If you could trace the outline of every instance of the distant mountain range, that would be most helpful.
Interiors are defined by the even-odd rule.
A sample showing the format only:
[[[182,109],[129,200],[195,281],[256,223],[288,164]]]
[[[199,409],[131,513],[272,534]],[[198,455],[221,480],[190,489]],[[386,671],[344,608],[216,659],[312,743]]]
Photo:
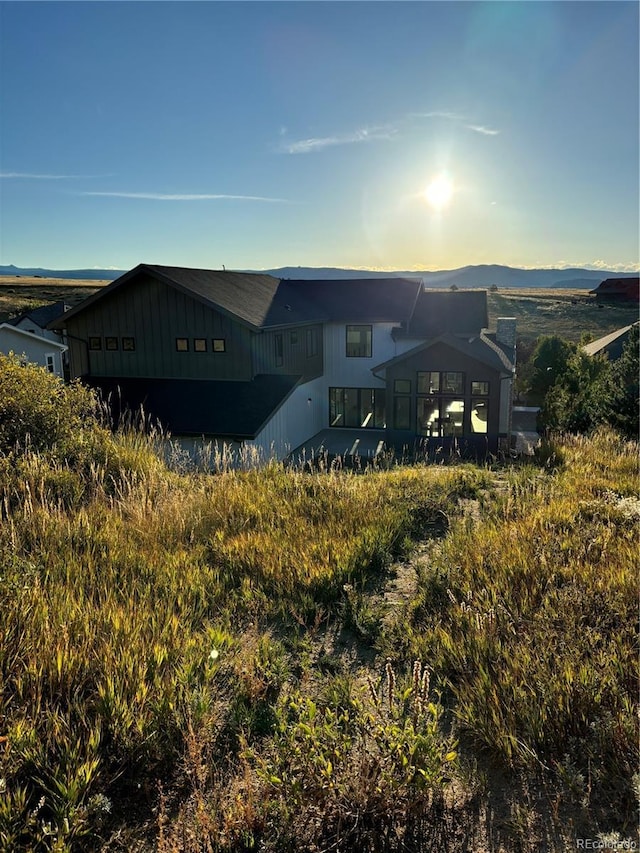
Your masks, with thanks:
[[[404,277],[422,278],[427,286],[447,288],[453,285],[462,288],[487,288],[493,285],[505,288],[578,288],[591,289],[606,278],[637,277],[638,273],[621,273],[613,271],[576,268],[562,269],[522,269],[499,265],[472,265],[453,270],[431,271],[407,270],[403,271],[373,271],[358,269],[288,267],[250,272],[267,273],[279,278],[298,279],[336,279]],[[114,280],[127,271],[108,269],[54,270],[39,268],[20,268],[10,265],[0,267],[0,276],[33,276],[77,280]]]

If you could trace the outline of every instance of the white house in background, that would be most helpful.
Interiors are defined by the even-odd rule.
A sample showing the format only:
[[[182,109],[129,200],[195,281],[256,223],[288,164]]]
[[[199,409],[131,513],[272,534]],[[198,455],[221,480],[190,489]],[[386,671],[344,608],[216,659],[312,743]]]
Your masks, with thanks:
[[[60,331],[48,328],[49,323],[53,322],[71,307],[63,301],[53,302],[27,311],[7,321],[14,327],[60,344],[66,344],[65,336]],[[68,375],[68,352],[66,348],[63,354],[63,362],[64,376]]]
[[[67,350],[67,346],[57,341],[46,338],[38,334],[18,328],[9,323],[1,323],[0,328],[0,353],[7,354],[12,353],[23,358],[27,361],[44,367],[50,372],[60,377],[64,377],[63,355]]]
[[[261,274],[183,268],[141,264],[48,325],[68,335],[71,376],[82,379],[110,399],[116,420],[123,410],[142,410],[190,449],[206,441],[219,441],[282,457],[309,453],[323,447],[328,453],[371,455],[384,447],[399,450],[450,448],[476,457],[509,445],[512,382],[515,368],[515,320],[499,319],[496,333],[488,333],[487,291],[432,291],[420,279],[288,280]]]

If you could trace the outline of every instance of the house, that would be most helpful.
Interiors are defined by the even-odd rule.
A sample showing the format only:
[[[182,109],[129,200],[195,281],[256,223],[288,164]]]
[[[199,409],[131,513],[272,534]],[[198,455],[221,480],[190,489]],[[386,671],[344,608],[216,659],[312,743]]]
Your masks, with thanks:
[[[261,274],[192,269],[141,264],[53,321],[48,327],[66,332],[69,341],[71,376],[81,378],[110,398],[116,418],[126,409],[142,409],[188,447],[205,438],[258,448],[278,456],[315,451],[321,447],[335,453],[377,451],[384,446],[411,449],[419,445],[447,446],[453,442],[475,453],[494,449],[508,441],[515,358],[515,320],[500,320],[495,334],[489,334],[486,291],[428,291],[420,279],[288,280]]]
[[[18,328],[7,322],[0,324],[0,353],[7,354],[12,353],[25,359],[25,361],[43,366],[50,372],[62,377],[64,376],[63,355],[67,349],[67,345],[32,332]]]
[[[583,346],[583,350],[588,356],[604,355],[611,360],[619,359],[633,327],[639,325],[640,321],[629,325],[621,328],[607,335],[589,343]]]
[[[64,337],[58,330],[48,329],[48,325],[64,314],[71,307],[61,300],[57,302],[46,304],[37,308],[27,311],[7,321],[16,328],[60,344],[66,344]],[[62,362],[65,377],[68,373],[67,346],[62,352]]]
[[[596,289],[590,292],[596,295],[596,302],[636,303],[640,302],[640,277],[609,278],[601,282]]]

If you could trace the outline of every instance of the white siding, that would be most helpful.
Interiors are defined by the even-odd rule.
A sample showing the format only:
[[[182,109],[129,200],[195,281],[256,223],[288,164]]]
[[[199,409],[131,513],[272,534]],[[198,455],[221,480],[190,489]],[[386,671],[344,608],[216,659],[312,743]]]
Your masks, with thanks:
[[[290,452],[320,431],[328,424],[328,402],[326,381],[322,377],[298,386],[273,416],[254,440],[245,442],[247,446],[257,447],[266,458],[273,456],[279,459],[285,458]]]
[[[62,336],[58,332],[43,328],[27,318],[22,318],[14,324],[16,328],[32,333],[47,340],[53,341],[59,344],[64,343]]]
[[[3,324],[0,328],[0,352],[7,354],[12,352],[18,356],[24,356],[28,362],[47,367],[47,355],[53,355],[54,373],[59,376],[63,376],[61,354],[66,347],[41,337],[23,331],[7,324]]]
[[[392,329],[399,327],[397,323],[383,323],[373,324],[372,347],[372,358],[354,358],[346,356],[346,324],[331,323],[324,326],[324,371],[327,387],[385,387],[385,382],[372,374],[372,368],[403,353],[417,345],[420,341],[394,341],[391,335]]]

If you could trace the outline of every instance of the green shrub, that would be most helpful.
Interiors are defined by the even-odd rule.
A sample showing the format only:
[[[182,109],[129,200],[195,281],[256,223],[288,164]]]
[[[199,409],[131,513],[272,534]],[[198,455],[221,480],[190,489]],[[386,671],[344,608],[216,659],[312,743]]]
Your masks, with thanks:
[[[98,406],[94,394],[79,383],[66,384],[58,377],[36,365],[30,364],[23,365],[17,357],[0,354],[0,453],[8,454],[17,448],[41,451],[55,448],[61,456],[72,451],[84,430],[97,425]]]

